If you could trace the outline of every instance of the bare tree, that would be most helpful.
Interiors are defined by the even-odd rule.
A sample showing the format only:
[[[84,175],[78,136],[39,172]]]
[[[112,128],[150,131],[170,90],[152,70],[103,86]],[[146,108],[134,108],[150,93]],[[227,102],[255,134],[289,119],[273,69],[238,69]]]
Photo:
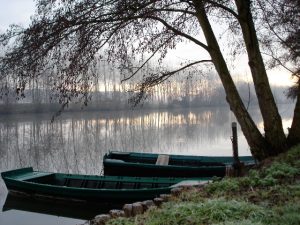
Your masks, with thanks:
[[[300,56],[300,13],[300,4],[299,0],[267,0],[263,1],[258,1],[258,4],[261,9],[262,21],[264,21],[264,30],[270,31],[262,33],[263,47],[267,51],[263,53],[267,55],[272,59],[269,62],[269,67],[281,66],[292,73],[296,80],[295,85],[290,88],[287,93],[288,97],[296,100],[296,106],[294,112],[294,116],[291,128],[288,137],[288,141],[290,145],[298,143],[300,138],[300,128],[299,124],[300,118],[300,85],[300,66],[299,62]]]
[[[182,63],[174,70],[161,67],[159,72],[144,74],[140,84],[135,88],[140,91],[133,100],[136,104],[143,99],[146,93],[156,85],[163,82],[175,74],[193,67],[201,71],[200,65],[210,63],[215,67],[225,90],[227,100],[240,125],[254,156],[259,159],[278,154],[286,150],[289,146],[300,142],[299,134],[290,144],[284,133],[280,116],[272,94],[260,48],[258,33],[255,26],[257,7],[249,0],[166,0],[162,1],[158,0],[57,0],[52,1],[38,0],[36,14],[33,18],[30,26],[24,30],[14,25],[8,32],[0,36],[0,43],[7,44],[10,40],[14,40],[14,45],[6,51],[5,56],[1,58],[0,65],[1,77],[14,76],[17,80],[16,92],[22,95],[29,81],[41,75],[47,70],[52,70],[52,87],[54,91],[59,91],[60,101],[63,105],[67,104],[74,98],[82,97],[85,102],[87,98],[87,85],[94,85],[92,77],[84,76],[93,65],[95,58],[99,56],[99,50],[105,48],[104,55],[112,62],[118,62],[122,71],[130,72],[129,76],[124,77],[124,81],[132,79],[155,55],[160,63],[169,50],[175,48],[177,44],[183,41],[188,41],[195,44],[198,48],[199,53],[207,52],[210,57]],[[240,45],[245,48],[248,58],[253,81],[264,123],[264,136],[258,129],[243,103],[234,82],[223,53],[220,47],[220,43],[223,39],[218,40],[213,26],[212,19],[218,22],[229,21],[229,26],[241,40]],[[204,35],[204,41],[199,37],[200,33]],[[300,127],[299,120],[295,127]],[[291,132],[296,128],[292,125]]]

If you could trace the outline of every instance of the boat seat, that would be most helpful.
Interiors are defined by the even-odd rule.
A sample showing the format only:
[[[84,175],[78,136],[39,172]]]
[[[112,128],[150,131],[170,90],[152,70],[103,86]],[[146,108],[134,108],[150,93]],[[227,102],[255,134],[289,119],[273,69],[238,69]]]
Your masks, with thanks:
[[[116,163],[124,163],[125,161],[124,160],[116,159],[105,159],[105,162]]]
[[[156,163],[156,165],[168,165],[169,161],[169,155],[158,155]]]
[[[114,151],[110,151],[111,156],[112,155],[115,155],[128,156],[131,154],[127,152]]]

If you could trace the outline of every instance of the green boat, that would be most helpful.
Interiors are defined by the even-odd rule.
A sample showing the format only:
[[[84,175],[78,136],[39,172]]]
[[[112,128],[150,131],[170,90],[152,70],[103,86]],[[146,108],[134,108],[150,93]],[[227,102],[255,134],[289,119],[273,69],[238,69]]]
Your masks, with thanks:
[[[97,176],[93,175],[80,175],[74,174],[54,173],[35,171],[30,167],[4,172],[2,172],[1,175],[9,191],[18,191],[27,193],[74,199],[81,199],[93,201],[122,202],[145,200],[154,198],[164,193],[170,193],[171,187],[184,179],[168,178],[154,178],[132,177]]]
[[[225,177],[227,169],[233,166],[235,162],[233,157],[221,156],[198,156],[176,155],[170,155],[146,153],[126,152],[113,152],[106,153],[103,159],[103,163],[104,175],[123,176],[133,176],[156,177],[213,177],[211,176]],[[243,156],[238,159],[246,165],[254,165],[255,162],[252,156]]]

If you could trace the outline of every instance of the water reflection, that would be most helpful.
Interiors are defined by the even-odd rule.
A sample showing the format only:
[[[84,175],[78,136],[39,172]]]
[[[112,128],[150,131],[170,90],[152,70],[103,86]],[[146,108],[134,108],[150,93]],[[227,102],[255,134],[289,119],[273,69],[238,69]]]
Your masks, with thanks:
[[[227,107],[215,107],[190,110],[180,110],[168,112],[164,111],[129,111],[110,113],[82,113],[64,114],[53,123],[49,123],[51,115],[30,115],[14,117],[3,117],[0,121],[0,171],[27,166],[31,166],[39,170],[47,170],[59,172],[99,174],[101,169],[101,160],[104,154],[110,150],[171,153],[184,154],[211,155],[231,155],[231,145],[230,141],[231,129],[230,125],[235,119]],[[249,150],[241,132],[239,132],[239,142],[241,155],[250,155]],[[291,122],[291,116],[292,110],[285,109],[283,119],[286,128]],[[261,124],[260,116],[256,108],[251,111],[257,124]]]
[[[110,150],[130,151],[201,155],[231,155],[231,122],[236,121],[228,107],[211,107],[209,108],[187,109],[168,111],[142,111],[97,112],[65,113],[56,119],[54,123],[50,123],[51,115],[47,114],[8,116],[1,116],[0,121],[0,171],[30,166],[37,170],[67,173],[96,174],[101,174],[101,163],[103,155]],[[293,107],[289,105],[283,105],[281,110],[285,127],[290,125]],[[249,149],[241,132],[239,130],[239,143],[240,155],[250,155]],[[0,179],[0,207],[4,202],[7,190]],[[261,118],[257,108],[252,108],[250,112],[257,124],[261,124]],[[6,213],[0,213],[0,219],[5,218]]]
[[[56,200],[44,198],[31,196],[11,194],[8,194],[6,198],[5,204],[3,206],[2,211],[7,212],[11,210],[15,210],[41,214],[52,215],[61,217],[72,218],[82,220],[89,220],[96,215],[103,213],[107,213],[110,209],[114,208],[121,208],[122,205],[103,203],[79,201],[64,201],[57,199]]]
[[[1,170],[21,167],[30,165],[37,169],[65,172],[98,174],[100,171],[100,160],[104,154],[110,149],[128,151],[162,152],[191,153],[201,153],[198,143],[199,140],[204,141],[213,142],[221,138],[228,138],[230,130],[228,123],[230,113],[221,111],[217,107],[214,111],[206,109],[196,111],[150,112],[122,112],[118,115],[114,114],[92,113],[87,113],[65,114],[59,118],[51,125],[49,119],[32,117],[28,116],[24,118],[11,118],[1,121],[0,126],[0,155],[1,159],[0,166]]]

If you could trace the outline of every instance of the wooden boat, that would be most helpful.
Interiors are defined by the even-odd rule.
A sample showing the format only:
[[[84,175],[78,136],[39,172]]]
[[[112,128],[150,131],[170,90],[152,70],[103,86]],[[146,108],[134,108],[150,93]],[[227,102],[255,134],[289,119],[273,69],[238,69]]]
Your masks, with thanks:
[[[176,155],[163,155],[148,153],[124,152],[110,152],[104,156],[103,163],[104,175],[132,176],[157,177],[210,177],[214,176],[223,177],[226,175],[226,170],[234,164],[234,160],[233,157],[226,157],[218,156],[214,157],[210,156],[198,156]],[[250,165],[255,163],[254,159],[250,156],[239,157],[240,161],[247,165]]]
[[[6,185],[8,190],[19,191],[33,194],[48,195],[58,197],[89,200],[94,201],[123,202],[152,199],[164,193],[169,193],[173,185],[183,180],[184,179],[168,178],[153,178],[131,177],[121,177],[69,174],[34,171],[31,167],[2,172],[1,175]]]

